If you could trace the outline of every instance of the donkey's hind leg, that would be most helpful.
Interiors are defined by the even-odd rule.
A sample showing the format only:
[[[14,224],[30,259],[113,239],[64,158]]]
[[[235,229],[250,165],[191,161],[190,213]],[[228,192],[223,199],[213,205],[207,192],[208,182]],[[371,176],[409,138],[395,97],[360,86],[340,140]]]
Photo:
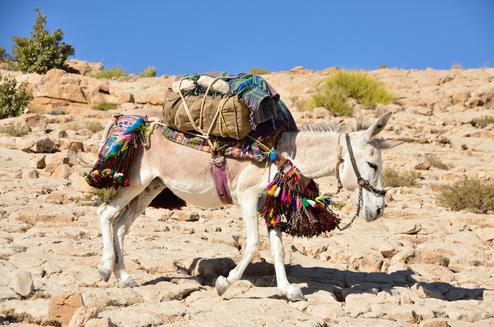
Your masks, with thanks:
[[[124,239],[134,221],[142,214],[152,201],[165,187],[161,180],[155,178],[146,189],[128,204],[124,212],[120,214],[113,225],[113,238],[116,256],[116,263],[114,269],[115,276],[119,279],[124,287],[133,287],[138,285],[127,272],[125,268],[124,259]]]
[[[130,186],[119,191],[109,204],[104,204],[97,210],[100,217],[100,223],[103,245],[103,251],[102,260],[98,270],[100,277],[103,281],[108,281],[113,270],[116,258],[112,232],[112,225],[114,220],[122,210],[126,207],[128,203],[143,191],[151,181],[149,180],[144,183],[135,182]]]
[[[254,191],[248,192],[244,191],[239,197],[239,201],[242,215],[244,221],[246,237],[246,243],[245,252],[235,268],[231,270],[227,278],[220,275],[216,281],[215,287],[218,295],[222,295],[230,286],[234,282],[240,279],[244,271],[254,256],[259,250],[259,233],[257,219],[257,210],[258,194]]]

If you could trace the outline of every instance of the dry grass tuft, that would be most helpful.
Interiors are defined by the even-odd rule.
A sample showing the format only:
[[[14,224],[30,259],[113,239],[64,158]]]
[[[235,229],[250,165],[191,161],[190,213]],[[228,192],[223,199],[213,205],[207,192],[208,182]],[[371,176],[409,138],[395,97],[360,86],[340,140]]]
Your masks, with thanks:
[[[451,168],[449,165],[442,162],[440,158],[439,158],[434,154],[426,154],[425,157],[426,161],[428,161],[431,165],[432,167],[444,170],[447,170]]]
[[[409,187],[417,185],[417,181],[419,174],[413,171],[409,171],[399,172],[396,170],[391,168],[387,168],[383,170],[382,175],[384,185],[388,187]]]
[[[494,124],[494,116],[489,116],[485,115],[487,116],[483,116],[476,118],[472,119],[470,123],[471,123],[471,125],[475,127],[484,128],[490,124]]]
[[[486,183],[478,179],[473,179],[465,178],[464,180],[457,182],[452,185],[445,185],[441,187],[438,197],[438,203],[455,211],[464,210],[476,213],[486,213],[494,211],[494,183]]]
[[[92,106],[93,109],[103,111],[113,110],[117,108],[118,106],[118,104],[114,103],[104,102],[102,103],[98,103]]]
[[[148,66],[150,67],[146,67],[139,75],[141,77],[155,77],[157,72],[157,68],[152,66]]]
[[[116,195],[118,191],[116,188],[112,187],[108,188],[106,188],[98,189],[96,193],[95,192],[96,195],[102,202],[107,203]]]
[[[26,129],[21,127],[21,126],[14,124],[8,124],[0,128],[0,134],[9,135],[7,136],[21,137],[26,135],[29,133]]]
[[[112,78],[116,78],[126,76],[128,75],[127,70],[126,72],[123,68],[119,68],[117,67],[115,68],[111,68],[99,71],[96,72],[91,75],[92,77],[101,79],[102,78],[108,79]]]
[[[104,127],[100,122],[90,121],[88,122],[86,122],[86,128],[90,131],[94,133],[96,133],[104,129]]]
[[[249,70],[249,73],[256,75],[261,75],[270,74],[271,72],[262,68],[254,67]]]

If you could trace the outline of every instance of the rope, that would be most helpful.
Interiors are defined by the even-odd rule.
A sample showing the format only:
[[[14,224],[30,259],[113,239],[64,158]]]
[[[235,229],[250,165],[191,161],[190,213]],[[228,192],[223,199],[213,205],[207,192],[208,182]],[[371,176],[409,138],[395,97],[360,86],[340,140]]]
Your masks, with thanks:
[[[340,133],[338,136],[338,153],[336,163],[335,172],[335,176],[337,180],[337,190],[335,194],[336,196],[343,188],[343,187],[340,176],[339,167],[341,163],[343,163],[344,160],[343,159],[342,150],[343,152],[342,146],[340,141],[342,133],[340,131]]]
[[[213,144],[210,139],[210,135],[217,121],[218,117],[220,117],[219,130],[220,128],[220,135],[223,137],[232,137],[232,134],[228,128],[223,114],[223,110],[226,103],[232,96],[225,96],[221,99],[217,109],[209,127],[206,133],[203,129],[204,112],[206,101],[211,87],[221,78],[217,77],[212,82],[208,87],[205,92],[201,102],[200,110],[199,115],[199,127],[195,122],[189,108],[185,98],[181,90],[181,86],[184,79],[181,79],[178,89],[179,94],[182,100],[184,109],[191,124],[194,130],[200,133],[201,137],[205,139],[213,150],[215,148]],[[238,139],[239,132],[238,121],[235,119],[235,127],[237,139]],[[226,133],[227,134],[223,135],[222,130],[222,122]],[[237,118],[236,108],[234,106],[234,113],[236,118]]]
[[[356,211],[354,215],[351,219],[345,226],[341,227],[337,224],[336,226],[338,229],[338,230],[342,231],[348,228],[352,225],[354,221],[358,216],[361,208],[362,196],[363,191],[362,193],[363,188],[361,187],[359,187],[359,191],[358,198],[357,207]]]
[[[342,227],[336,226],[341,231],[347,229],[354,221],[359,214],[361,208],[363,189],[373,193],[384,197],[387,191],[388,190],[384,189],[380,190],[371,185],[369,181],[361,177],[360,173],[357,166],[351,143],[349,134],[345,133],[345,138],[350,159],[355,175],[356,175],[359,189],[358,198],[357,208],[355,214],[351,219],[349,223]],[[338,155],[336,164],[335,175],[338,183],[336,195],[340,192],[343,187],[340,177],[339,170],[339,165],[343,162],[342,149],[341,142],[340,141],[342,132],[338,137]]]

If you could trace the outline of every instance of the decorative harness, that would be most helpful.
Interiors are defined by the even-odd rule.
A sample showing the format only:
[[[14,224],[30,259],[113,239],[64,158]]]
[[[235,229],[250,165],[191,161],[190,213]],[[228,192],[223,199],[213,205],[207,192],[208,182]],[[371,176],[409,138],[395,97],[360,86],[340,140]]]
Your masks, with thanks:
[[[364,189],[376,195],[381,196],[385,196],[387,189],[378,189],[373,186],[368,180],[362,177],[358,168],[351,143],[349,134],[345,132],[345,139],[351,163],[355,174],[357,178],[358,188],[358,199],[356,212],[349,222],[345,226],[341,227],[337,224],[337,228],[342,231],[348,228],[353,222],[359,214],[361,207],[362,198],[363,190]],[[335,176],[337,180],[337,191],[335,195],[339,193],[343,187],[340,177],[339,167],[344,161],[342,152],[343,148],[340,142],[342,132],[338,137],[338,148],[339,148],[337,160],[336,161]]]

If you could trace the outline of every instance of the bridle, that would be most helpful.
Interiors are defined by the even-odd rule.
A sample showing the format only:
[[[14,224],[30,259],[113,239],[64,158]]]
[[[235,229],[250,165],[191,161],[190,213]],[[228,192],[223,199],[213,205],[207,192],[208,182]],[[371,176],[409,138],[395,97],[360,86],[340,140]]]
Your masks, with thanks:
[[[354,172],[357,178],[358,188],[358,199],[356,212],[349,222],[343,227],[337,226],[338,230],[344,230],[348,228],[358,216],[361,208],[363,189],[364,189],[376,195],[381,196],[385,196],[387,189],[378,189],[373,186],[370,181],[362,177],[358,168],[351,143],[349,134],[345,132],[345,138],[347,149]],[[343,156],[343,148],[340,142],[341,136],[341,132],[338,137],[338,154],[336,162],[335,174],[337,181],[337,190],[336,195],[340,192],[343,187],[340,177],[339,166],[344,161]]]

